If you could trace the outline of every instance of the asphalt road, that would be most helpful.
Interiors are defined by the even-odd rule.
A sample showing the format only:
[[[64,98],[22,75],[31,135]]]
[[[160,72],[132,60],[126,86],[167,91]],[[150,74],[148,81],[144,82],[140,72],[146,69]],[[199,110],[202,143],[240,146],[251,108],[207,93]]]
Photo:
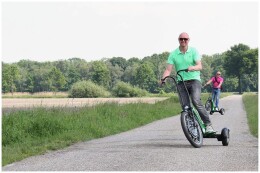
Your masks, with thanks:
[[[215,130],[220,132],[223,127],[228,127],[230,130],[230,141],[229,146],[222,146],[222,143],[216,139],[204,139],[204,145],[200,148],[193,148],[186,139],[181,128],[180,121],[180,116],[176,116],[151,123],[145,126],[112,136],[107,137],[86,142],[78,143],[65,149],[47,153],[43,155],[28,158],[24,160],[2,167],[2,171],[96,171],[258,171],[258,139],[250,135],[241,95],[235,95],[221,99],[220,103],[220,107],[224,107],[226,111],[224,116],[216,113],[210,116]]]

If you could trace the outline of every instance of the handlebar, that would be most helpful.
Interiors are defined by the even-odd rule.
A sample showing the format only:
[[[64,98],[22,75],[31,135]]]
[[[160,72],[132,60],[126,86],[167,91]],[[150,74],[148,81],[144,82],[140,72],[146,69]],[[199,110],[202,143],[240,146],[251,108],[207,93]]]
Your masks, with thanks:
[[[207,84],[203,85],[202,89],[203,88],[204,89],[208,87],[212,87],[211,86],[210,84],[205,85]]]
[[[175,78],[171,76],[166,76],[165,78],[161,79],[161,86],[165,84],[165,80],[168,78],[173,78],[171,79],[175,80]],[[177,70],[177,75],[175,76],[180,76],[181,78],[181,80],[183,80],[181,75],[178,73],[183,72],[189,72],[188,69],[183,69],[178,71]]]
[[[178,71],[177,70],[177,74],[178,74],[183,71],[188,72],[188,69],[183,69]]]
[[[182,97],[180,95],[180,90],[178,86],[178,82],[177,77],[181,78],[180,79],[180,81],[182,81],[184,85],[184,87],[189,97],[189,93],[188,91],[185,83],[184,82],[182,75],[178,74],[181,72],[189,72],[189,70],[187,69],[181,69],[183,70],[178,70],[176,76],[172,77],[174,76],[167,76],[162,79],[161,80],[161,87],[164,83],[165,85],[165,81],[167,78],[171,78],[173,81],[176,87],[179,97],[181,101],[181,104],[184,105],[184,101]],[[191,106],[191,101],[189,98],[189,100]]]
[[[182,76],[178,73],[185,71],[183,72],[188,72],[188,69],[183,69],[178,71],[177,70],[177,75]],[[164,82],[166,78],[173,78],[170,76],[166,76],[165,78],[161,79],[162,83],[166,83]]]

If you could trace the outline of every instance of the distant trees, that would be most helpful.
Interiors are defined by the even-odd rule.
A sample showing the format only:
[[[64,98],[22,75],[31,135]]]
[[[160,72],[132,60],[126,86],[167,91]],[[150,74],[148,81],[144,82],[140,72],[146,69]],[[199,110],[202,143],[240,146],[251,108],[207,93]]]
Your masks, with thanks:
[[[91,72],[90,70],[91,76],[91,80],[95,83],[104,87],[107,88],[109,87],[110,75],[109,70],[106,64],[102,61],[95,61],[92,63]]]
[[[2,62],[2,92],[33,92],[51,91],[55,92],[60,91],[69,91],[75,83],[83,81],[92,81],[95,85],[100,86],[111,92],[117,87],[120,94],[119,87],[123,90],[129,88],[129,86],[143,90],[152,93],[157,93],[162,90],[158,85],[158,83],[166,67],[166,63],[170,52],[162,52],[164,53],[147,56],[142,59],[134,57],[127,60],[122,57],[105,58],[101,60],[88,62],[86,60],[74,57],[68,60],[60,60],[52,62],[39,62],[27,60],[22,60],[16,63],[9,64]],[[203,70],[201,72],[202,83],[205,83],[209,78],[213,76],[217,70],[220,70],[224,79],[224,90],[227,91],[239,92],[246,91],[258,91],[258,49],[251,49],[247,46],[242,44],[231,46],[231,49],[220,54],[216,54],[211,56],[207,55],[202,55]],[[165,88],[165,92],[172,92],[173,87],[169,85]]]
[[[246,77],[247,75],[247,78],[254,75],[255,78],[257,76],[258,62],[258,49],[250,49],[247,45],[241,44],[239,44],[232,47],[231,46],[231,50],[228,50],[225,55],[225,59],[224,68],[226,70],[226,74],[230,76],[231,77],[237,77],[238,79],[239,92],[242,93],[242,79]]]
[[[3,70],[2,68],[2,91],[5,92],[11,92],[11,93],[15,92],[17,87],[16,88],[15,81],[17,81],[19,77],[19,73],[17,65],[13,64],[9,65],[10,64],[6,64],[5,67],[2,63]]]
[[[153,64],[150,62],[146,62],[142,64],[136,69],[136,75],[135,73],[134,79],[135,83],[139,88],[144,89],[150,92],[154,92],[158,84],[158,79],[157,81],[156,76],[153,70]]]
[[[60,70],[55,67],[53,67],[51,71],[48,74],[48,84],[50,88],[51,91],[57,92],[59,90],[61,91],[65,85],[66,81],[64,76],[61,72]]]

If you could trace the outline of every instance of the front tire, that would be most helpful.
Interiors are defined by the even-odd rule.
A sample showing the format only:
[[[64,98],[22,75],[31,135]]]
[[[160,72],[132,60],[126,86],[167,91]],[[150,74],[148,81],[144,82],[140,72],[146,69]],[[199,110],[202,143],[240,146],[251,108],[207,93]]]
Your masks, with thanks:
[[[200,148],[203,144],[203,137],[201,129],[196,119],[191,116],[188,112],[182,112],[180,117],[181,121],[181,125],[184,133],[187,139],[190,143],[190,144],[196,148]]]
[[[205,104],[205,109],[208,111],[212,110],[211,109],[211,101],[209,100],[207,100]]]

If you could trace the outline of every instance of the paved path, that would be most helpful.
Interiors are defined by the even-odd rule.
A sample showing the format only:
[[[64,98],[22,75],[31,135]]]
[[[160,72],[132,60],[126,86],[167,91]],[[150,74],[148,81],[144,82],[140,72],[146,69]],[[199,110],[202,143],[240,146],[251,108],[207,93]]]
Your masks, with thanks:
[[[238,95],[222,98],[220,107],[224,107],[226,111],[225,115],[221,115],[217,112],[210,116],[215,130],[221,131],[224,126],[230,129],[231,140],[228,147],[221,145],[223,144],[215,139],[204,139],[204,144],[202,148],[193,148],[186,139],[181,129],[180,120],[179,116],[169,118],[154,122],[145,126],[112,136],[80,143],[76,144],[65,149],[52,152],[42,155],[28,158],[24,160],[6,166],[2,168],[5,171],[19,170],[20,171],[258,171],[258,140],[249,134],[246,116],[242,102],[242,96]]]

